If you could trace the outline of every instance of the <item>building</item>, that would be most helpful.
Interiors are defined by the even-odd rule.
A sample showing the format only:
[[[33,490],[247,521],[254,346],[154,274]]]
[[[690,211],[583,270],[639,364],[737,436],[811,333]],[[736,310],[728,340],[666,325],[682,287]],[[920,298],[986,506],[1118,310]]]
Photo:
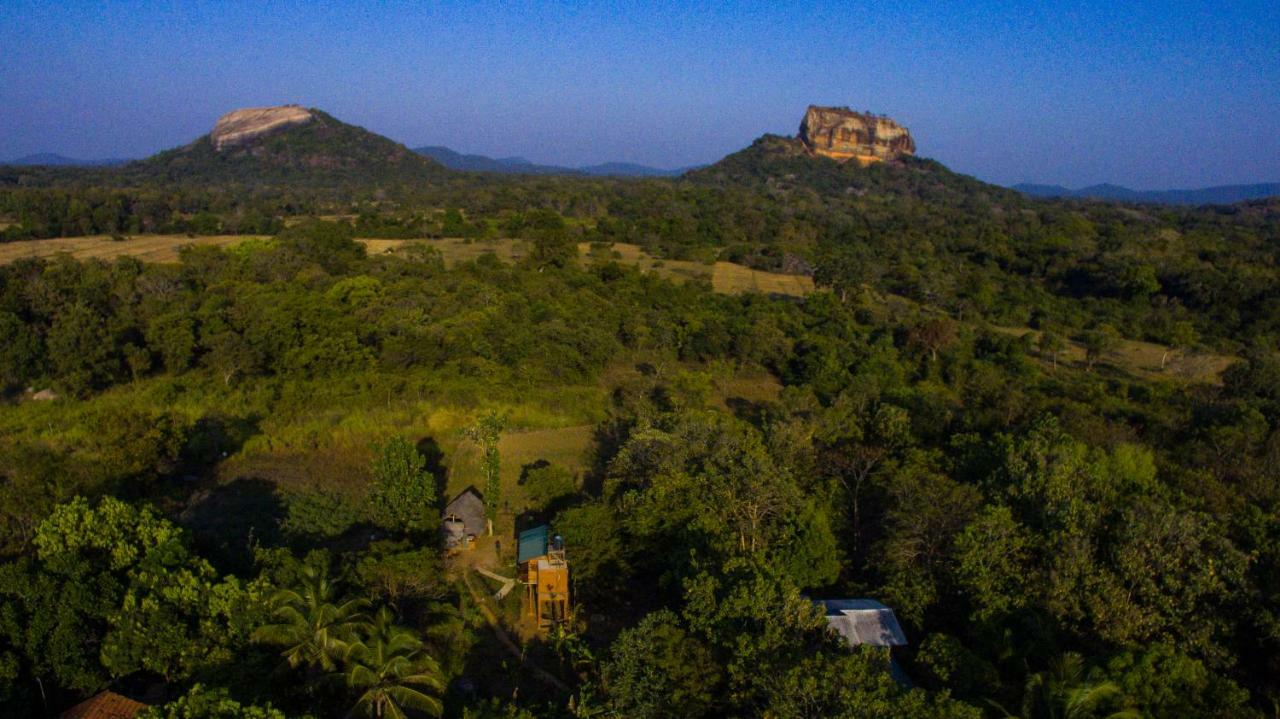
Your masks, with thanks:
[[[487,518],[485,505],[482,495],[471,485],[449,502],[442,515],[442,533],[446,550],[457,551],[473,548],[476,537],[491,535],[491,526]]]
[[[518,575],[525,588],[524,615],[526,619],[537,624],[540,631],[571,621],[570,588],[570,575],[562,539],[557,536],[549,539],[549,530],[545,524],[520,533],[518,540]]]
[[[103,691],[63,712],[59,719],[133,719],[146,705],[110,691]]]
[[[892,609],[877,601],[870,599],[827,599],[814,602],[822,607],[829,629],[840,636],[850,647],[869,646],[882,647],[891,675],[899,685],[911,688],[912,682],[893,654],[894,648],[908,645],[907,639]]]
[[[892,609],[875,600],[867,599],[828,599],[815,602],[824,608],[824,614],[829,628],[844,638],[850,646],[868,645],[886,647],[907,646],[907,639]]]

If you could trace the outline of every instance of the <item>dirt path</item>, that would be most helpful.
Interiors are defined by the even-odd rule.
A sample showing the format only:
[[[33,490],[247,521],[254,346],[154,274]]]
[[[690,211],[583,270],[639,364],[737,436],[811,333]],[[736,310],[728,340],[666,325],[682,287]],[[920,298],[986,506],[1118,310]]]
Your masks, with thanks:
[[[463,570],[462,575],[463,582],[476,605],[480,608],[482,614],[499,641],[517,661],[543,683],[562,691],[569,691],[569,687],[555,676],[540,668],[526,664],[524,653],[502,626],[501,622],[496,613],[490,605],[487,597],[476,588],[471,578],[471,572]]]

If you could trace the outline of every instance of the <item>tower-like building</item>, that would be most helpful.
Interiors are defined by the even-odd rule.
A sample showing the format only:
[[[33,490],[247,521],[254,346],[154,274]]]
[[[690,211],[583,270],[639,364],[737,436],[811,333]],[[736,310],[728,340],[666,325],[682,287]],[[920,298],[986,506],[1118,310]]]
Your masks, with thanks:
[[[542,525],[519,533],[518,542],[518,564],[519,576],[525,588],[524,615],[526,619],[536,623],[539,630],[546,630],[558,625],[568,623],[571,619],[570,588],[570,575],[562,538],[558,536],[550,537],[547,525]]]

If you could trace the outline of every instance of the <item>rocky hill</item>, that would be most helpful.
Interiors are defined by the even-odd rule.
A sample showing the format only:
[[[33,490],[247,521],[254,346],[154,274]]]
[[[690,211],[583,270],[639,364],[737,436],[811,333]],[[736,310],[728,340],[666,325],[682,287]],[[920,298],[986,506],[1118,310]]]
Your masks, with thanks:
[[[449,172],[439,164],[386,137],[340,121],[320,110],[292,105],[241,109],[223,115],[214,125],[210,133],[186,145],[125,166],[123,173],[133,181],[213,182],[232,181],[256,185],[286,182],[297,184],[339,184],[428,180]]]
[[[842,161],[853,159],[864,165],[879,161],[894,160],[905,155],[914,155],[916,149],[914,141],[908,130],[890,118],[866,113],[859,113],[846,108],[809,105],[800,126],[798,138],[811,153]]]
[[[312,121],[315,116],[312,112],[297,105],[286,105],[277,107],[249,108],[232,111],[219,118],[209,135],[210,140],[216,150],[220,151],[252,140],[275,130]]]

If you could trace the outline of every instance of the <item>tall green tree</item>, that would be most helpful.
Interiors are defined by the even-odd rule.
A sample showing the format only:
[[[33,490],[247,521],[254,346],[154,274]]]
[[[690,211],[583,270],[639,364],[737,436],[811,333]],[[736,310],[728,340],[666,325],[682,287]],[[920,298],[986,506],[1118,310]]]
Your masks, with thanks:
[[[483,454],[481,462],[485,480],[485,488],[484,493],[487,517],[491,520],[495,519],[501,502],[501,487],[499,442],[506,423],[504,418],[495,410],[491,410],[472,425],[464,430],[466,436],[481,447]]]
[[[426,470],[426,459],[412,442],[402,436],[397,435],[374,447],[374,457],[371,468],[374,484],[372,495],[376,523],[396,530],[425,531],[434,528],[437,523],[437,500],[434,476]]]
[[[360,630],[360,637],[349,644],[343,655],[343,676],[348,687],[359,695],[350,713],[375,718],[405,719],[410,711],[423,712],[438,717],[443,709],[440,696],[444,689],[444,680],[438,662],[425,651],[422,641],[410,630],[394,624],[395,616],[384,606]]]
[[[255,641],[282,647],[281,655],[291,668],[306,666],[314,670],[330,672],[336,669],[338,660],[353,642],[358,625],[363,619],[367,601],[360,599],[340,599],[337,587],[324,572],[308,565],[302,568],[299,586],[279,590],[269,598],[273,608],[269,622],[256,629],[252,636]]]

